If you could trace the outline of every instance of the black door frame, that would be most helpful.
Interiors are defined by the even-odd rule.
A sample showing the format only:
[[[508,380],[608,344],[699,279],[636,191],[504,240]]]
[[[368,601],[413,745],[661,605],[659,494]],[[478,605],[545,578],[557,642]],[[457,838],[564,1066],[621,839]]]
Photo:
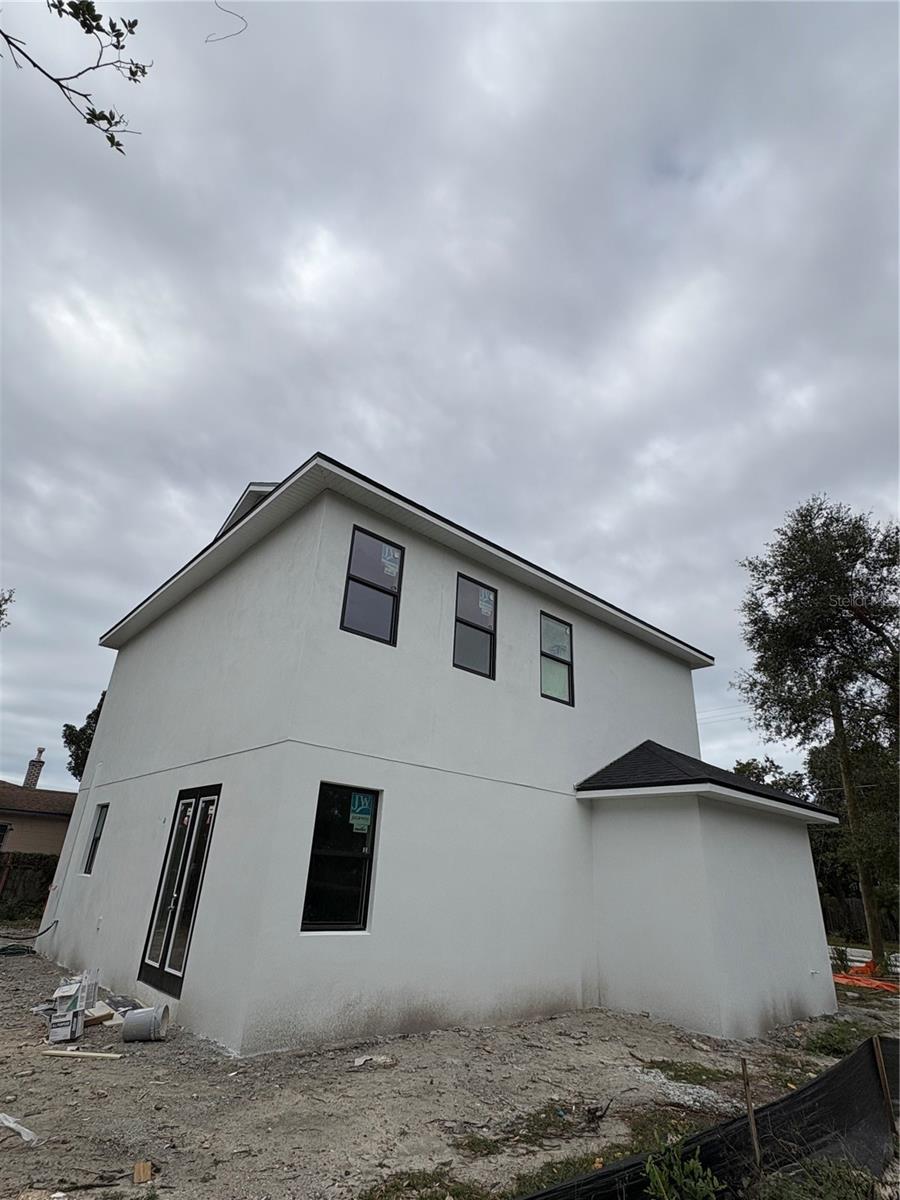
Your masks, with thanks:
[[[174,998],[180,997],[209,854],[221,792],[221,784],[178,791],[171,826],[152,907],[138,975],[139,980]],[[169,952],[178,914],[178,902],[196,845],[198,818],[201,811],[201,800],[214,800],[212,823],[205,849],[180,972],[166,969],[166,962]],[[175,913],[166,928],[158,965],[148,962],[147,958],[168,869],[177,826],[179,810],[188,801],[192,806],[183,857],[173,891],[173,902],[169,909]]]

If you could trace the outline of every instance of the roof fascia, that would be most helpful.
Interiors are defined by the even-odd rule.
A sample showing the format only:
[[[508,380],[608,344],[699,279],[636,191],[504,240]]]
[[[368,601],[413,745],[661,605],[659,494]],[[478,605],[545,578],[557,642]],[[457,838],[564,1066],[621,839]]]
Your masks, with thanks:
[[[202,583],[325,489],[336,492],[475,560],[502,570],[505,574],[643,642],[697,669],[714,664],[712,656],[526,560],[318,452],[260,501],[101,637],[100,645],[117,649],[194,588],[184,588],[186,577],[192,571]],[[247,536],[251,523],[256,531]]]
[[[665,798],[675,796],[690,795],[717,800],[737,806],[744,807],[809,824],[834,825],[841,823],[839,817],[813,806],[777,800],[710,783],[690,783],[679,785],[651,785],[643,787],[586,790],[576,791],[578,799],[592,800],[638,798]]]

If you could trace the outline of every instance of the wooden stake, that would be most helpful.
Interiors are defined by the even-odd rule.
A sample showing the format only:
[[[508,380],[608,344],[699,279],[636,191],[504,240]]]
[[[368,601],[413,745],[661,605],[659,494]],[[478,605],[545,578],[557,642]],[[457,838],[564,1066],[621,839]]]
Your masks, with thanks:
[[[893,1108],[893,1104],[880,1041],[880,1035],[876,1034],[871,1040],[883,1095],[890,1124],[893,1129],[895,1120]]]
[[[745,1058],[740,1058],[746,1108],[748,1117],[749,1127],[757,1172],[761,1171],[762,1165],[761,1152],[751,1094],[747,1062]]]
[[[50,1056],[70,1058],[95,1059],[121,1059],[124,1055],[117,1053],[93,1052],[74,1050],[51,1050],[42,1050],[43,1056]]]

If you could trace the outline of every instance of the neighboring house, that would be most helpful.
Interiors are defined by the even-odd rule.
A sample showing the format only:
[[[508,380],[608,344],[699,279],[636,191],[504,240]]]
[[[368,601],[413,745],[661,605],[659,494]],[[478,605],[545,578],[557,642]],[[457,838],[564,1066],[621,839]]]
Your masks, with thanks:
[[[39,746],[35,758],[30,760],[22,785],[0,780],[0,908],[28,909],[41,906],[45,901],[52,871],[52,859],[58,858],[62,850],[68,825],[76,800],[76,793],[41,789],[36,786],[42,769],[44,748]],[[26,856],[44,856],[45,861],[31,857]]]
[[[836,817],[701,762],[691,672],[713,661],[698,649],[318,453],[280,484],[251,484],[211,543],[101,638],[118,654],[44,922],[59,920],[40,948],[70,967],[99,966],[104,986],[176,1007],[178,1021],[241,1052],[465,1023],[486,1023],[601,1004],[651,1013],[717,1035],[749,1036],[775,1024],[836,1009],[806,826]]]
[[[22,785],[0,780],[0,852],[7,854],[27,853],[59,856],[78,793],[37,788],[37,782],[42,768],[44,748],[38,747],[35,759],[30,760]]]

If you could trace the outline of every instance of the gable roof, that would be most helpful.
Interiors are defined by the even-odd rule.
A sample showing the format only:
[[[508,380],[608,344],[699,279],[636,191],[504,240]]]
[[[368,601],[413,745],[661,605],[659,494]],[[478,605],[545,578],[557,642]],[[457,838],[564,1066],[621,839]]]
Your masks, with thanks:
[[[60,817],[71,815],[77,798],[77,792],[57,791],[39,788],[26,788],[18,784],[0,780],[0,811]]]
[[[325,491],[333,491],[468,558],[474,560],[628,634],[695,668],[714,664],[712,656],[483,537],[376,482],[318,451],[236,520],[233,510],[215,539],[100,638],[100,645],[117,649],[243,554],[246,550]]]
[[[614,791],[619,792],[626,789],[653,789],[694,784],[710,784],[831,817],[836,814],[784,792],[756,782],[746,776],[726,770],[667,747],[648,739],[577,784],[576,792]]]

